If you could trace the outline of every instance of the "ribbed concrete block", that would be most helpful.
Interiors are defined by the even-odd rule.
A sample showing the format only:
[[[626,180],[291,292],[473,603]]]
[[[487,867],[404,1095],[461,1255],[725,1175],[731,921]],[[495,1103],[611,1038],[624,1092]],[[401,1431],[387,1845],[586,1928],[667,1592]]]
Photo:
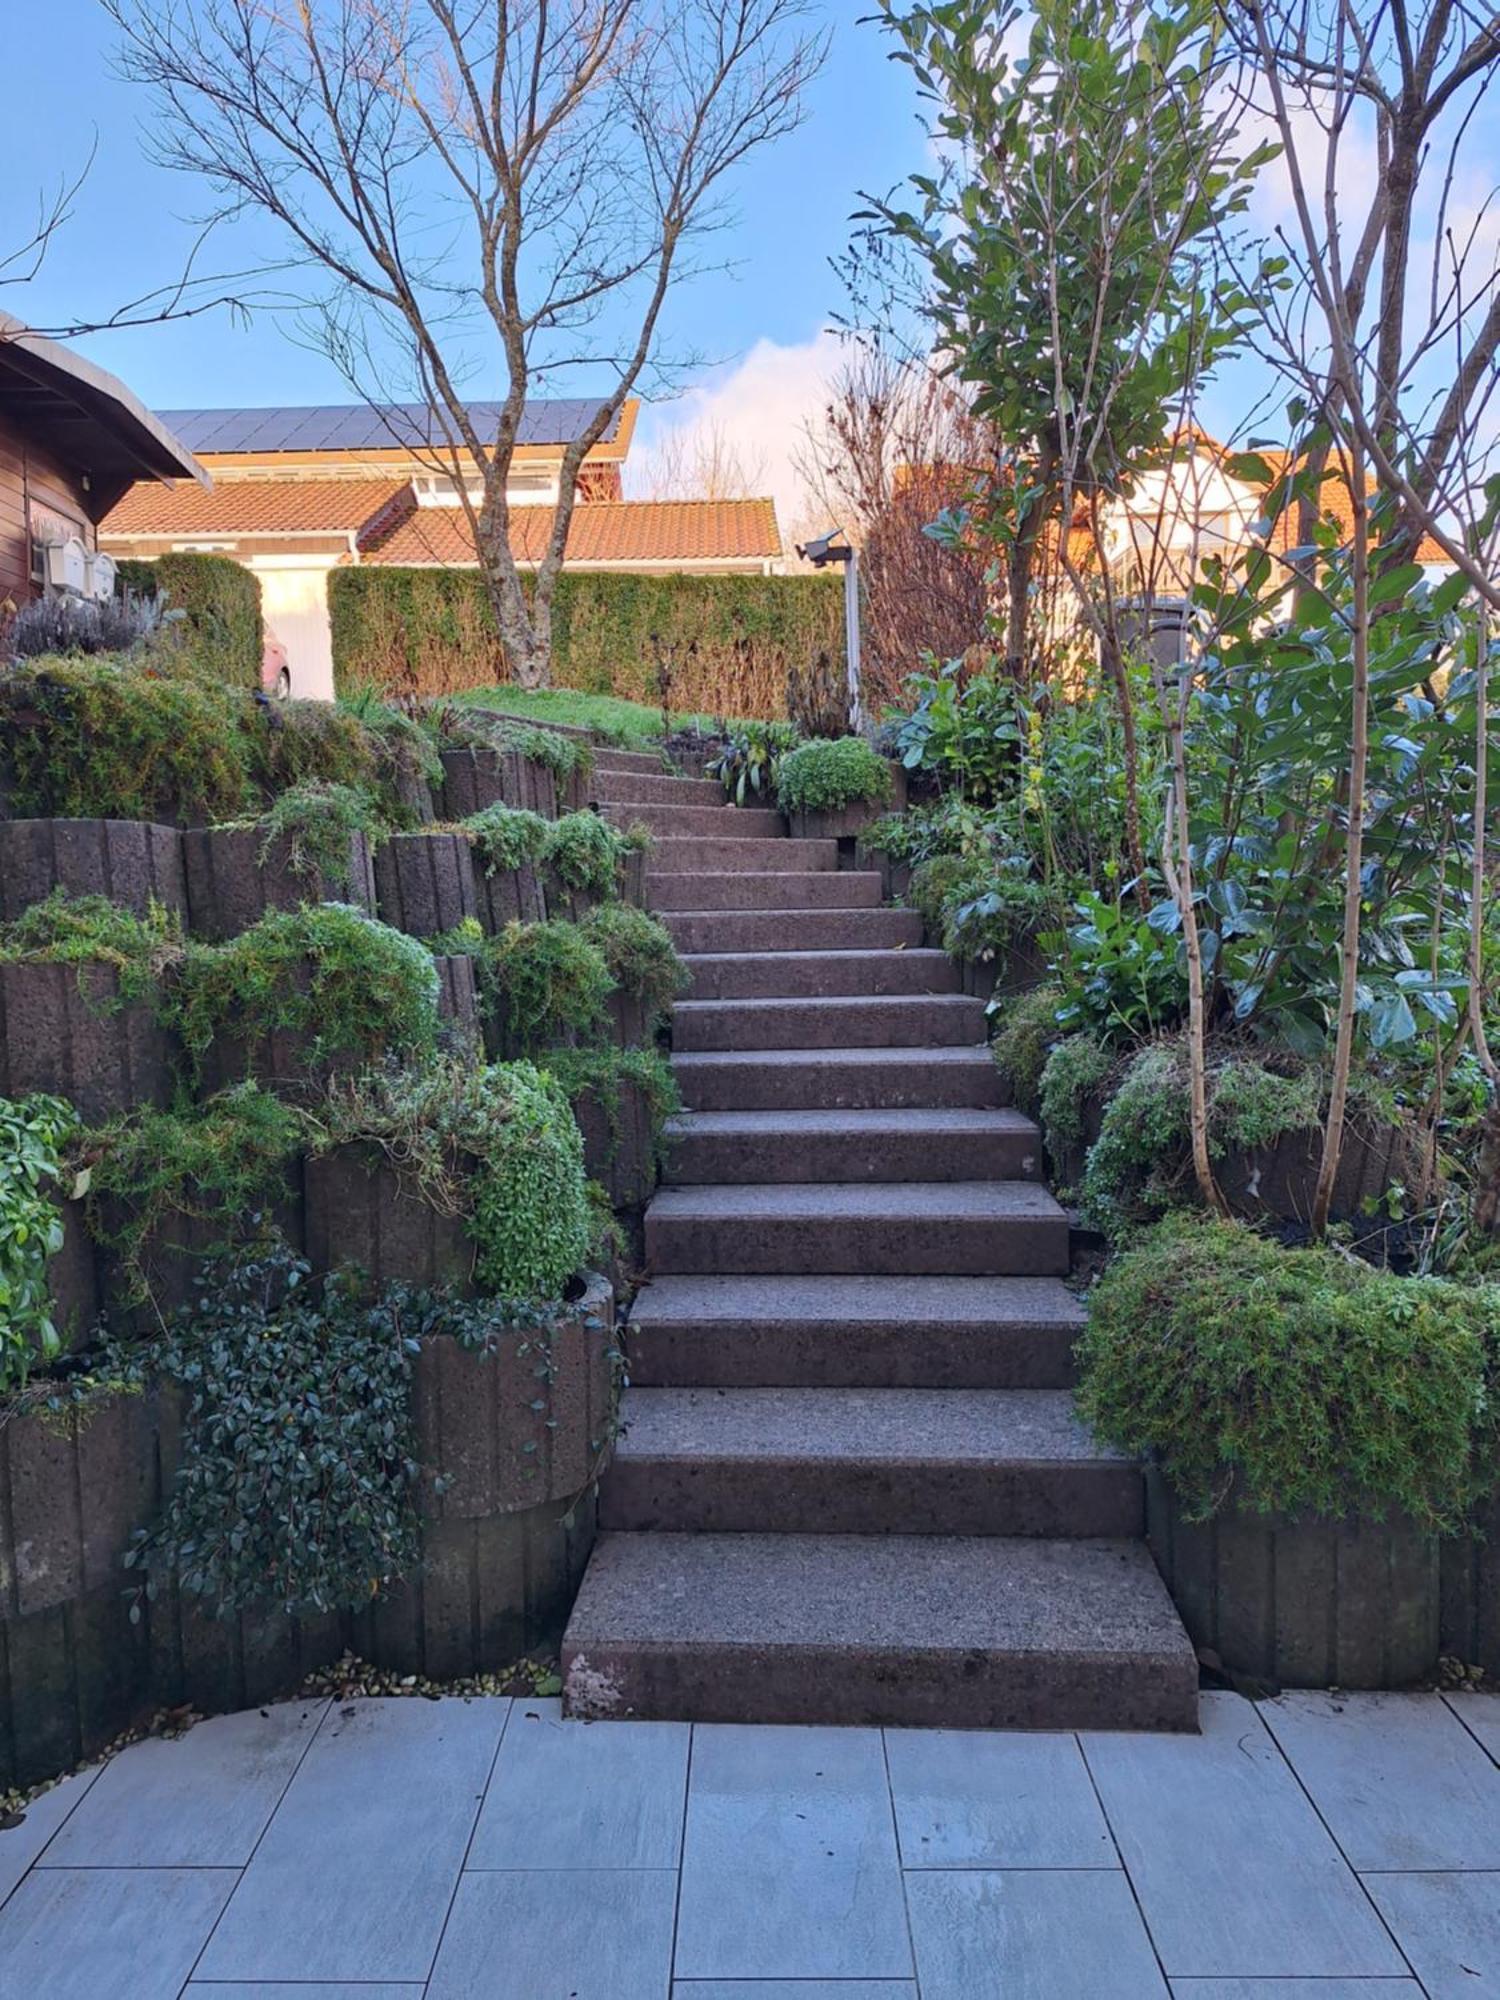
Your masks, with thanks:
[[[451,930],[465,920],[480,920],[481,906],[471,845],[463,833],[435,831],[395,835],[382,843],[375,856],[375,881],[380,919],[388,925],[416,937],[431,938]]]
[[[796,1182],[973,1181],[1041,1178],[1041,1137],[1034,1123],[1012,1110],[956,1107],[936,1110],[690,1112],[670,1121],[666,1136],[671,1151],[667,1179],[677,1185]]]
[[[1072,1350],[1086,1318],[1080,1301],[1057,1279],[914,1277],[665,1275],[651,1279],[636,1296],[626,1336],[631,1381],[638,1386],[729,1388],[765,1387],[987,1389],[1067,1388],[1073,1380]]]
[[[0,921],[10,921],[60,888],[73,898],[96,894],[144,916],[153,901],[178,916],[186,917],[187,899],[180,829],[146,822],[99,819],[0,820]]]
[[[16,962],[0,964],[0,1096],[19,1098],[38,1091],[71,1100],[85,1124],[100,1124],[139,1105],[165,1105],[171,1097],[174,1077],[172,1043],[156,1018],[151,998],[121,1002],[118,968],[104,963],[61,964]]]
[[[438,805],[442,819],[456,823],[496,803],[537,812],[544,818],[557,818],[556,784],[551,772],[514,752],[469,748],[445,750],[440,755],[444,776]]]
[[[267,842],[261,829],[250,827],[188,828],[183,835],[190,923],[195,934],[219,941],[238,936],[270,911],[330,900],[346,901],[372,913],[375,909],[375,878],[368,841],[362,832],[349,835],[346,870],[340,878],[327,877],[306,861],[294,867],[292,843],[284,837]]]
[[[118,1252],[108,1244],[133,1220],[132,1203],[116,1194],[98,1200],[102,1238],[97,1252],[101,1297],[108,1301],[115,1329],[148,1336],[156,1334],[173,1313],[196,1302],[199,1286],[213,1260],[223,1257],[225,1244],[252,1242],[265,1220],[294,1251],[301,1252],[305,1241],[302,1160],[296,1157],[286,1163],[282,1180],[265,1191],[263,1218],[211,1208],[200,1214],[168,1213],[140,1242],[135,1270],[127,1271]],[[145,1297],[131,1296],[142,1280],[145,1286]]]
[[[876,996],[827,995],[817,998],[771,998],[681,1002],[673,1009],[674,1046],[681,1051],[802,1049],[823,1048],[977,1046],[985,1042],[986,1016],[983,1002],[960,995]]]
[[[922,921],[916,912],[902,909],[872,908],[835,910],[664,912],[663,918],[681,954],[744,954],[883,949],[921,945]]]
[[[837,841],[827,840],[748,837],[731,833],[727,837],[693,834],[685,836],[659,835],[652,856],[652,870],[665,873],[718,871],[771,872],[812,872],[837,870],[839,858]]]
[[[647,905],[654,910],[805,911],[874,909],[880,904],[880,879],[877,874],[836,871],[782,871],[757,874],[734,872],[666,873],[658,869],[653,863],[646,876]]]
[[[1139,1542],[808,1535],[616,1535],[600,1538],[564,1638],[562,1661],[569,1711],[580,1716],[714,1721],[953,1727],[1081,1729],[1197,1729],[1197,1661],[1146,1550]]]
[[[411,1177],[401,1174],[379,1146],[359,1144],[338,1147],[305,1163],[307,1258],[319,1275],[348,1264],[360,1269],[376,1289],[393,1280],[431,1288],[448,1285],[466,1291],[472,1288],[475,1249],[460,1218],[441,1212],[424,1200]]]
[[[623,1434],[601,1490],[601,1528],[631,1532],[798,1533],[1076,1537],[1138,1537],[1143,1527],[1142,1480],[1137,1464],[1093,1441],[1065,1391],[817,1388],[631,1389],[623,1402]]]
[[[1042,1186],[1023,1182],[976,1183],[832,1184],[664,1188],[646,1216],[646,1258],[655,1273],[798,1274],[1062,1276],[1069,1268],[1068,1217]]]
[[[476,886],[479,908],[479,920],[487,933],[498,934],[512,921],[530,923],[543,921],[547,912],[542,881],[537,870],[528,863],[512,870],[499,870],[486,874],[482,868],[476,868]]]
[[[690,806],[715,806],[730,809],[722,787],[716,780],[688,779],[633,770],[598,771],[593,789],[595,800],[603,805],[625,805],[652,804]]]
[[[861,995],[950,994],[958,991],[957,965],[946,954],[935,951],[888,949],[870,950],[821,950],[742,953],[726,952],[689,955],[685,961],[693,982],[687,997],[693,1001],[839,997]]]
[[[439,977],[438,1010],[440,1039],[447,1050],[478,1058],[482,1051],[482,1031],[479,998],[474,957],[461,954],[434,954],[434,965]]]
[[[587,1088],[573,1099],[573,1112],[583,1137],[586,1175],[604,1187],[614,1210],[642,1208],[655,1190],[658,1178],[652,1118],[644,1091],[624,1081],[607,1097]]]
[[[717,805],[697,806],[613,803],[601,805],[602,814],[621,829],[639,821],[663,839],[682,839],[703,836],[719,839],[776,838],[785,834],[785,822],[775,809],[728,809],[726,800]]]
[[[997,1107],[1008,1101],[1008,1084],[985,1048],[738,1051],[685,1053],[672,1059],[685,1106],[704,1111],[734,1110]]]

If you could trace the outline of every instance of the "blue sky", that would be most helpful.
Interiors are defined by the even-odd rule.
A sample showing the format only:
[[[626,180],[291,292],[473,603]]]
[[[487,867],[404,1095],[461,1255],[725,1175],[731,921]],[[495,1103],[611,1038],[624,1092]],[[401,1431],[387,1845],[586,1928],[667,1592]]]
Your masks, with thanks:
[[[821,335],[840,299],[829,261],[844,245],[859,189],[886,189],[923,162],[925,147],[910,77],[886,57],[887,40],[874,25],[857,25],[858,0],[833,0],[827,17],[839,23],[828,64],[815,85],[803,127],[753,160],[737,182],[738,221],[725,246],[739,267],[731,274],[708,273],[676,289],[668,332],[678,348],[711,357],[717,366],[699,373],[696,397],[656,423],[678,420],[736,374],[736,363],[754,352],[772,399],[827,358]],[[192,236],[188,220],[205,202],[196,183],[150,164],[143,143],[151,106],[140,90],[111,74],[112,27],[97,0],[7,0],[7,112],[0,124],[0,188],[5,188],[0,244],[25,234],[37,193],[53,188],[95,135],[98,154],[71,221],[35,284],[0,292],[6,308],[41,326],[98,317],[178,273]],[[155,407],[350,400],[350,391],[327,359],[298,344],[269,312],[242,329],[223,316],[96,336],[78,344]],[[274,246],[262,224],[259,245]]]

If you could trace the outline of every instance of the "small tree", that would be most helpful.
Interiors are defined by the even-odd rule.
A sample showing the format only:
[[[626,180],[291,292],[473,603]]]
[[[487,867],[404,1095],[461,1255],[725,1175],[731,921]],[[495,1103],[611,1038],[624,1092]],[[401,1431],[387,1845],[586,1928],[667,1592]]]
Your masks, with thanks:
[[[125,34],[125,69],[157,93],[159,157],[204,178],[234,207],[270,216],[319,285],[308,320],[315,339],[366,399],[387,404],[397,383],[431,418],[391,442],[430,451],[435,468],[455,479],[510,668],[524,686],[549,680],[553,589],[563,565],[580,469],[589,451],[610,433],[629,394],[664,361],[659,328],[670,284],[689,274],[707,239],[725,223],[727,184],[750,153],[794,128],[824,43],[803,31],[811,0],[353,0],[104,0]],[[609,381],[563,449],[556,507],[530,590],[511,552],[507,481],[531,392],[583,367]],[[471,405],[474,380],[499,382],[498,421],[482,429]]]

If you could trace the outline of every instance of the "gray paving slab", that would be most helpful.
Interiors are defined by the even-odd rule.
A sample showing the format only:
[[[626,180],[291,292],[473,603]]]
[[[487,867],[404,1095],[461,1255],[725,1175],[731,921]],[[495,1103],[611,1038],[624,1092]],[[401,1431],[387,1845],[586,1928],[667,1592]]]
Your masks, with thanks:
[[[1457,1693],[1445,1697],[1449,1710],[1460,1719],[1496,1762],[1500,1764],[1500,1693]]]
[[[17,1824],[0,1832],[0,1905],[6,1900],[98,1778],[100,1767],[94,1767],[64,1780],[25,1806]]]
[[[1500,1872],[1435,1873],[1373,1875],[1366,1882],[1372,1897],[1392,1929],[1430,2000],[1496,2000],[1500,1993]]]
[[[423,2000],[424,1988],[421,1984],[357,1983],[208,1983],[193,1981],[185,1989],[184,2000]]]
[[[668,2000],[677,1874],[669,1869],[467,1873],[461,1881],[427,1992],[427,2000],[578,2000]]]
[[[678,1981],[673,1986],[673,2000],[916,2000],[916,1986],[910,1982],[856,1981]]]
[[[288,1703],[205,1720],[178,1739],[148,1738],[105,1766],[92,1789],[42,1855],[40,1866],[240,1867],[247,1862],[326,1712],[326,1701]]]
[[[730,1725],[699,1726],[695,1731],[684,1848],[675,1969],[680,1980],[704,1979],[909,1980],[912,1967],[881,1737],[876,1729]]]
[[[966,1871],[908,1873],[907,1896],[922,2000],[1159,2000],[1166,2000],[1167,1989],[1124,1875],[1107,1871]]]
[[[1425,1695],[1398,1693],[1296,1693],[1261,1705],[1260,1712],[1354,1870],[1500,1869],[1500,1770],[1451,1709]]]
[[[1202,1736],[1086,1734],[1082,1746],[1158,1953],[1170,1976],[1307,1977],[1398,1976],[1408,1969],[1251,1704],[1235,1695],[1210,1694],[1201,1701]]]
[[[176,2000],[236,1882],[235,1870],[79,1869],[31,1871],[0,1912],[0,1993],[41,2000]]]
[[[466,1864],[471,1869],[676,1869],[680,1858],[690,1734],[688,1725],[663,1722],[621,1722],[604,1728],[562,1718],[559,1700],[515,1702]]]
[[[1172,2000],[1422,2000],[1421,1989],[1413,1979],[1203,1980],[1191,1979],[1171,1981]]]
[[[890,1731],[886,1735],[886,1751],[902,1861],[905,1868],[1090,1868],[1118,1866],[1118,1857],[1075,1736],[1061,1733],[1004,1734],[963,1731]]]
[[[353,1702],[331,1709],[264,1836],[196,1972],[201,1981],[421,1982],[428,1976],[510,1705],[499,1699],[426,1701],[394,1698]]]

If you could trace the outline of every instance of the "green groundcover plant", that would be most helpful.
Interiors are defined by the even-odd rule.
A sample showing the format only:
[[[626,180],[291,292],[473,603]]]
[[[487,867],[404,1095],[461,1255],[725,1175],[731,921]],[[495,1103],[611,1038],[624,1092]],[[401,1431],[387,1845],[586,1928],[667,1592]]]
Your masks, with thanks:
[[[888,765],[862,737],[848,737],[837,739],[815,739],[788,751],[777,763],[775,780],[778,802],[785,812],[834,811],[857,803],[881,804],[890,797],[891,783]]]
[[[609,997],[616,987],[601,950],[578,925],[555,919],[535,924],[512,922],[489,942],[481,962],[482,999],[489,1015],[503,1017],[504,1036],[514,1048],[530,1052],[571,1036],[593,1037],[607,1021]]]
[[[589,810],[565,815],[548,826],[541,852],[541,861],[565,886],[591,895],[602,901],[618,895],[620,866],[632,844],[628,836],[620,834],[599,815]]]
[[[154,902],[142,918],[98,895],[72,896],[60,887],[0,928],[0,963],[73,964],[82,969],[102,963],[116,970],[119,1003],[126,1004],[149,995],[166,969],[180,960],[184,949],[179,921]]]
[[[363,786],[307,778],[280,794],[265,813],[254,821],[233,823],[252,826],[261,834],[260,855],[263,862],[282,844],[292,871],[329,889],[347,891],[351,885],[351,855],[354,838],[361,835],[373,850],[387,830],[387,820],[376,798]]]
[[[71,1181],[64,1156],[77,1125],[72,1107],[53,1096],[33,1095],[21,1100],[0,1099],[0,1394],[23,1389],[33,1368],[55,1362],[62,1350],[62,1336],[55,1324],[47,1272],[48,1260],[63,1247],[63,1223],[57,1200]]]
[[[679,1090],[669,1060],[655,1048],[609,1046],[554,1048],[543,1052],[538,1062],[554,1077],[572,1104],[590,1096],[603,1108],[610,1135],[612,1157],[618,1150],[624,1131],[624,1095],[627,1090],[640,1092],[651,1124],[653,1147],[659,1163],[665,1157],[665,1126],[682,1108]]]
[[[485,876],[511,871],[538,863],[547,847],[552,824],[534,812],[497,803],[472,816],[462,824]]]
[[[663,1016],[692,979],[677,952],[670,933],[658,919],[631,905],[616,902],[602,904],[589,911],[579,926],[584,938],[600,952],[609,975],[619,990],[640,1001],[649,1017]]]
[[[1156,1226],[1113,1262],[1091,1296],[1088,1324],[1079,1347],[1081,1411],[1102,1437],[1125,1449],[1156,1457],[1191,1517],[1204,1518],[1229,1497],[1255,1510],[1330,1517],[1397,1510],[1431,1531],[1458,1531],[1475,1501],[1496,1485],[1500,1434],[1495,1391],[1500,1370],[1500,1289],[1390,1276],[1324,1247],[1288,1249],[1239,1224],[1178,1216]]]

